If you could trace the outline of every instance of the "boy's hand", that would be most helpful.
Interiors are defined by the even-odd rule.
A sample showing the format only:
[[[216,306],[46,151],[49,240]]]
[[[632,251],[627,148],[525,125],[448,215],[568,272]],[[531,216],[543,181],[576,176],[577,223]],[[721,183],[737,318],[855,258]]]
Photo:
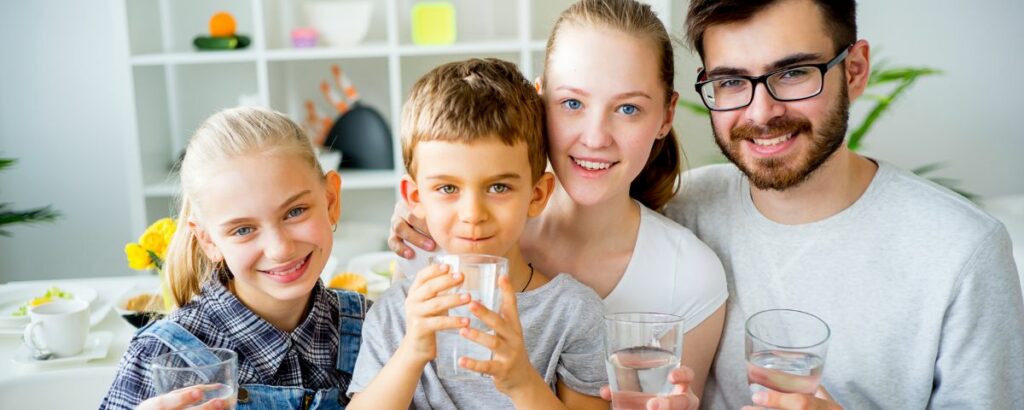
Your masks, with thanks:
[[[513,396],[516,390],[526,389],[540,381],[541,388],[545,386],[543,380],[531,364],[526,350],[520,321],[518,315],[515,292],[511,288],[508,276],[501,276],[498,282],[502,295],[501,316],[477,302],[470,303],[470,311],[495,332],[494,336],[468,327],[460,330],[462,336],[493,351],[492,360],[480,361],[465,357],[459,358],[459,365],[464,368],[492,376],[496,389],[509,396]]]
[[[458,285],[463,281],[463,276],[459,271],[449,275],[449,265],[431,265],[418,272],[411,286],[405,303],[406,323],[406,332],[399,348],[407,351],[415,360],[425,363],[436,358],[436,342],[435,333],[440,330],[453,329],[468,326],[469,318],[447,316],[448,309],[468,303],[470,299],[469,294],[440,294]]]

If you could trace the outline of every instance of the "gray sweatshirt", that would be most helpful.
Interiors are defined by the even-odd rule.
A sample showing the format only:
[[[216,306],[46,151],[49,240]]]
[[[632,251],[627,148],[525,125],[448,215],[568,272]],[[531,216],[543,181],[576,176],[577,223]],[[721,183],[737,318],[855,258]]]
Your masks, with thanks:
[[[1024,409],[1024,301],[1007,231],[1002,224],[959,195],[879,160],[879,170],[865,193],[852,206],[824,220],[802,225],[779,225],[760,214],[752,202],[746,177],[733,165],[715,165],[688,172],[683,181],[683,192],[670,204],[667,214],[694,232],[718,254],[725,267],[729,292],[725,329],[702,402],[707,409],[737,409],[750,402],[744,355],[744,322],[752,313],[771,308],[793,308],[813,313],[829,324],[832,333],[821,383],[840,404],[850,409],[914,409],[931,408]]]

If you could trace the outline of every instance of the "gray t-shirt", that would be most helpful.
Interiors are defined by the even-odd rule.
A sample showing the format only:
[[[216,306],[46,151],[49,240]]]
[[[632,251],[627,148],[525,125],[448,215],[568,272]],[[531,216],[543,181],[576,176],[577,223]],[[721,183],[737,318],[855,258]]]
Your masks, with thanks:
[[[824,220],[800,225],[782,225],[765,218],[752,203],[747,179],[733,164],[709,166],[686,173],[682,192],[670,205],[666,214],[690,229],[719,255],[725,267],[729,292],[725,328],[702,402],[709,409],[735,409],[750,403],[744,356],[744,322],[750,315],[768,308],[791,308],[811,312],[826,321],[832,330],[821,384],[846,408],[861,409],[979,408],[990,409],[1024,409],[1024,305],[1008,234],[1003,225],[961,196],[879,160],[879,170],[865,193],[852,206]]]
[[[578,282],[567,274],[560,274],[541,287],[517,295],[517,304],[530,362],[547,383],[553,387],[558,379],[577,392],[597,397],[601,386],[607,384],[603,347],[604,331],[602,302],[592,289]],[[397,349],[405,332],[404,303],[411,281],[405,280],[386,291],[369,311],[362,332],[362,342],[348,394],[352,395],[365,389]],[[452,380],[438,378],[435,362],[431,361],[424,369],[410,408],[425,409],[486,409],[513,408],[511,400],[496,389],[491,379],[482,377],[475,380]]]

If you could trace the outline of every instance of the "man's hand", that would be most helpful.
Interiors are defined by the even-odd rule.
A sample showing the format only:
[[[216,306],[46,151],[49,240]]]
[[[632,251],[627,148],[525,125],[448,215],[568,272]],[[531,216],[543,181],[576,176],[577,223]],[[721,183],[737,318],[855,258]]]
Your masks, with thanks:
[[[228,409],[228,402],[224,399],[213,399],[199,406],[191,407],[203,398],[203,392],[204,386],[194,386],[173,391],[165,394],[152,397],[141,403],[137,408],[139,410],[177,410],[181,409],[208,410]]]
[[[405,303],[406,323],[406,332],[399,348],[405,350],[418,362],[426,363],[436,357],[436,331],[452,329],[468,326],[470,319],[463,317],[453,317],[447,315],[449,309],[469,303],[470,299],[469,295],[464,293],[444,293],[462,282],[464,278],[460,272],[449,274],[450,267],[446,265],[431,265],[419,271],[410,287]]]
[[[390,249],[398,255],[407,259],[411,259],[415,256],[415,252],[411,247],[407,246],[403,240],[408,242],[424,250],[431,251],[435,250],[435,245],[430,236],[423,232],[428,232],[425,220],[418,218],[409,212],[403,201],[397,201],[391,221],[391,234],[388,240],[388,245]]]
[[[745,406],[742,410],[759,410],[770,409],[791,410],[841,410],[842,408],[828,393],[824,388],[820,386],[814,395],[791,393],[783,393],[771,390],[755,393],[752,397],[752,401],[758,406]]]
[[[690,391],[689,386],[694,376],[693,371],[687,367],[681,366],[669,374],[668,379],[674,386],[672,393],[666,396],[652,398],[649,394],[624,391],[613,394],[608,386],[602,387],[600,394],[603,399],[613,402],[614,408],[657,410],[696,410],[699,406],[699,399]]]

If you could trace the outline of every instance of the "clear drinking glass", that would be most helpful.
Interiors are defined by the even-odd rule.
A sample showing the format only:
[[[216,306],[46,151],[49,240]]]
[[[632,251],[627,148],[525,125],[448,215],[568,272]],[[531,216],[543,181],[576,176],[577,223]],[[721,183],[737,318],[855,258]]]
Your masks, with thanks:
[[[669,373],[678,367],[682,356],[684,327],[682,317],[669,314],[633,312],[605,314],[606,334],[606,368],[612,393],[612,408],[617,409],[645,409],[647,400],[656,396],[669,394],[674,387],[668,380]]]
[[[769,389],[786,393],[814,394],[820,382],[825,361],[830,333],[828,325],[821,319],[809,313],[787,309],[773,309],[755,313],[746,321],[745,354],[747,362],[748,383],[752,393]]]
[[[232,350],[216,348],[198,348],[171,352],[155,357],[150,366],[157,395],[164,394],[189,387],[198,386],[203,388],[203,399],[193,405],[197,406],[214,399],[224,399],[231,409],[235,408],[237,393],[237,354]]]
[[[445,264],[450,266],[450,272],[459,272],[465,277],[461,284],[448,292],[451,293],[464,293],[470,295],[470,299],[495,312],[501,303],[497,285],[497,277],[508,274],[508,260],[503,257],[479,254],[450,254],[430,257],[430,264]],[[457,379],[480,378],[482,374],[462,368],[457,364],[460,357],[468,357],[475,360],[491,360],[491,350],[462,337],[457,330],[445,330],[436,333],[437,354],[436,359],[438,376],[447,379]],[[467,304],[449,310],[448,316],[469,318],[471,327],[481,332],[492,333],[491,329],[470,312]]]

